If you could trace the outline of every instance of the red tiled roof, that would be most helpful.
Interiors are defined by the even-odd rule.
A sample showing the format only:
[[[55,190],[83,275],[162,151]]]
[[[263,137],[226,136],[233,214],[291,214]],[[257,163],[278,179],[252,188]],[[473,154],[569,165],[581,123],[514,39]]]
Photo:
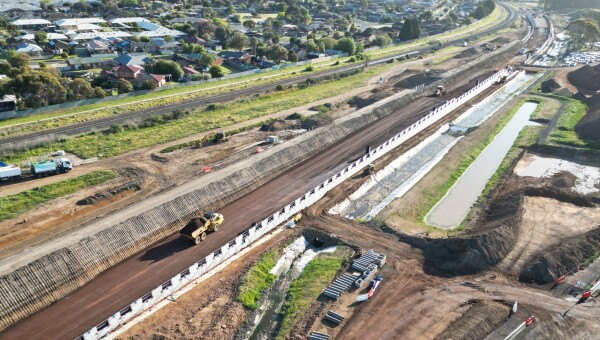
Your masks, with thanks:
[[[143,68],[138,66],[132,65],[128,66],[124,65],[121,65],[113,68],[113,72],[129,72],[136,73],[142,70],[143,70]]]
[[[165,76],[161,75],[152,74],[148,74],[157,82],[160,82],[165,79]]]
[[[184,73],[189,74],[198,74],[199,72],[191,68],[187,67],[183,67],[182,70],[183,68]]]

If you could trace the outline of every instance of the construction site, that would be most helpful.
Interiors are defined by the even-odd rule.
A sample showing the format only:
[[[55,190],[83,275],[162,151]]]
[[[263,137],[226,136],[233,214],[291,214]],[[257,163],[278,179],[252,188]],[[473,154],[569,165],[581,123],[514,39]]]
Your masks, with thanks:
[[[379,67],[365,85],[340,94],[241,123],[115,156],[89,161],[70,155],[76,166],[34,179],[23,177],[0,185],[1,196],[8,196],[102,170],[113,170],[114,178],[43,204],[34,209],[0,221],[0,339],[494,339],[597,339],[600,332],[598,295],[600,286],[600,64],[556,70],[521,66],[531,57],[518,51],[541,47],[555,34],[548,18],[537,17],[527,26],[486,35],[471,44],[369,67]],[[515,22],[518,10],[506,5],[507,17]]]

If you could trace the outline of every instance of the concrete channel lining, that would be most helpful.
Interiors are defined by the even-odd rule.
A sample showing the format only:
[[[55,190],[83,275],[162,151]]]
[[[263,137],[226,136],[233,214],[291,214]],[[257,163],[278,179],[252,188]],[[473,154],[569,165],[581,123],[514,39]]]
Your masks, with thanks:
[[[42,257],[0,278],[0,295],[4,296],[0,301],[0,330],[20,319],[41,309],[72,292],[92,279],[104,270],[153,243],[176,231],[182,222],[199,210],[223,206],[250,192],[270,179],[278,175],[351,133],[393,112],[421,95],[432,90],[438,85],[451,83],[466,75],[474,67],[487,67],[503,60],[518,49],[517,41],[502,48],[492,55],[488,55],[449,72],[444,80],[432,84],[419,93],[410,91],[387,101],[386,105],[370,111],[364,110],[356,115],[337,121],[329,129],[317,129],[312,133],[301,136],[302,140],[285,149],[278,150],[265,157],[269,161],[262,161],[227,177],[220,181],[212,183],[129,219],[125,221]]]

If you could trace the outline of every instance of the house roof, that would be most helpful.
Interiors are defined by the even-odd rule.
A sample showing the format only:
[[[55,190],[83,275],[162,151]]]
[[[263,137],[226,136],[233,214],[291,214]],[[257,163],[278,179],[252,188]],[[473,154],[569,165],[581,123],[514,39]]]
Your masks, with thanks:
[[[245,52],[237,51],[222,51],[218,53],[219,56],[225,59],[240,59],[246,55],[246,53]]]
[[[72,37],[72,40],[90,40],[98,37],[106,39],[131,37],[132,35],[130,33],[121,31],[111,31],[109,32],[89,32],[76,34],[76,35]]]
[[[52,40],[57,39],[62,40],[66,40],[67,38],[67,36],[63,34],[57,33],[47,33],[47,39]],[[33,40],[35,39],[35,35],[33,34],[28,34],[21,36],[22,39],[29,40]]]
[[[72,65],[94,64],[99,64],[104,63],[102,59],[98,57],[88,57],[84,58],[68,58],[67,60],[67,64]]]
[[[145,68],[133,65],[120,65],[115,67],[111,70],[114,72],[128,72],[135,73],[139,72]]]
[[[40,52],[41,52],[44,50],[36,44],[22,43],[18,45],[16,51],[20,53]]]
[[[42,9],[39,7],[27,4],[19,4],[13,3],[11,4],[0,4],[0,12],[6,12],[15,10],[28,11],[39,11]]]
[[[149,74],[155,81],[160,82],[164,80],[165,78],[165,76],[161,75],[153,74]]]
[[[148,19],[140,17],[125,17],[123,18],[117,18],[109,20],[110,23],[115,24],[120,24],[135,23],[146,22],[150,22]]]
[[[22,26],[29,25],[51,25],[51,22],[47,20],[43,19],[17,19],[11,22],[10,21],[10,25]]]
[[[76,19],[64,19],[58,20],[54,22],[56,26],[75,26],[85,24],[91,24],[106,23],[105,19],[99,18],[78,18]]]
[[[187,67],[184,67],[182,68],[185,74],[198,74],[201,73],[191,68]]]
[[[145,63],[143,60],[128,54],[123,54],[113,59],[113,61],[121,65],[144,65]]]
[[[101,30],[102,28],[102,27],[96,24],[88,23],[84,23],[82,24],[78,24],[77,26],[77,30]]]

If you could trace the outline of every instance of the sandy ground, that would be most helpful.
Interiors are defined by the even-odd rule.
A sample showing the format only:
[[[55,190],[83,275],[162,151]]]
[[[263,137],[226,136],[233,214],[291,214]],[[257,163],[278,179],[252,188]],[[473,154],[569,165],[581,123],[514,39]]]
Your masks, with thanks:
[[[584,233],[596,227],[600,217],[600,207],[586,208],[544,197],[525,197],[523,220],[521,226],[521,232],[513,249],[498,266],[501,271],[518,276],[525,262],[532,256],[546,248],[550,244],[554,244],[563,239]]]

